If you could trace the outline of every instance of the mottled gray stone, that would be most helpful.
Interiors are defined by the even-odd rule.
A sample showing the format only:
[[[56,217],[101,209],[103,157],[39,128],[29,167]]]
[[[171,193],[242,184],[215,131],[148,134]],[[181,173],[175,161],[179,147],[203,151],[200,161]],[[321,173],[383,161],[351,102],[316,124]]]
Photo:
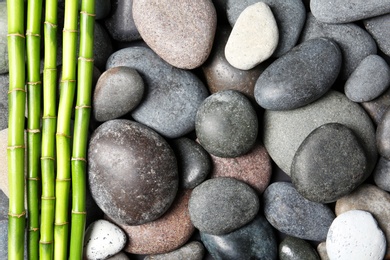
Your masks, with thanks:
[[[7,40],[8,42],[7,36],[8,32],[8,28],[7,23],[8,25],[7,16],[7,8],[6,1],[0,3],[0,74],[7,73],[8,71],[8,55]]]
[[[265,70],[259,77],[256,83],[254,91],[255,98],[258,104],[266,109],[275,110],[289,110],[304,106],[318,99],[329,90],[337,78],[341,67],[342,59],[340,50],[336,43],[331,40],[324,38],[315,38],[302,43],[272,63]]]
[[[251,221],[256,215],[259,209],[260,203],[255,191],[246,184],[235,179],[231,178],[224,178],[220,177],[207,180],[195,188],[192,193],[189,202],[189,211],[191,220],[194,226],[202,232],[215,235],[223,235],[233,231],[243,226]]]
[[[382,119],[382,118],[384,114],[387,110],[390,105],[390,88],[389,88],[377,98],[371,101],[365,102],[360,103],[370,117],[376,126],[377,125],[378,125]]]
[[[0,259],[8,259],[8,220],[0,220]]]
[[[326,242],[324,241],[320,243],[319,243],[317,247],[317,248],[318,256],[319,254],[321,260],[330,260],[327,254],[326,249]]]
[[[364,20],[363,23],[365,28],[372,36],[376,42],[380,50],[387,55],[390,56],[390,32],[389,28],[390,24],[390,14],[387,14],[383,15]]]
[[[323,204],[310,201],[306,199],[298,193],[292,183],[284,182],[274,182],[267,188],[263,194],[263,203],[265,216],[272,226],[276,228],[279,231],[291,236],[297,237],[303,239],[318,241],[324,241],[326,238],[328,230],[335,216],[331,209]]]
[[[380,157],[373,172],[374,181],[377,186],[382,189],[386,191],[390,192],[390,161],[382,157]]]
[[[334,40],[339,46],[343,56],[343,62],[340,74],[341,79],[346,80],[349,76],[366,56],[377,53],[377,47],[375,41],[367,31],[357,25],[352,23],[340,24],[329,24],[318,21],[310,12],[307,15],[306,23],[302,31],[300,42],[319,37],[325,37]]]
[[[107,260],[128,260],[130,259],[124,252],[120,252],[106,259]]]
[[[303,260],[301,259],[310,260],[320,260],[320,259],[315,249],[306,241],[302,239],[290,236],[287,236],[279,245],[279,259],[282,260]]]
[[[388,13],[390,12],[390,0],[372,0],[368,1],[362,0],[349,0],[339,1],[317,0],[310,0],[310,7],[311,11],[317,19],[323,22],[328,23],[343,23],[352,22]]]
[[[248,259],[266,259],[268,260],[277,259],[277,241],[275,233],[272,227],[266,219],[262,215],[258,215],[251,222],[237,230],[225,235],[213,235],[200,232],[201,239],[208,251],[215,260],[225,260]]]
[[[8,219],[8,208],[9,200],[7,196],[0,188],[0,220],[4,220]]]
[[[8,100],[9,80],[9,74],[0,74],[0,131],[7,128],[8,126]]]
[[[251,103],[244,95],[237,91],[233,90],[225,90],[211,95],[202,103],[197,112],[195,122],[195,128],[198,139],[201,145],[211,154],[221,157],[234,157],[242,155],[249,151],[254,145],[256,141],[258,130],[258,121],[256,113]]]
[[[355,102],[365,102],[370,101],[380,96],[390,85],[390,68],[386,61],[378,55],[370,55],[364,58],[345,83],[344,90],[345,93],[348,98]]]
[[[178,249],[175,250],[168,253],[155,255],[150,255],[144,258],[144,260],[184,260],[182,259],[191,260],[202,260],[205,254],[205,249],[202,243],[201,243],[197,241],[192,241]]]
[[[390,109],[387,109],[382,118],[382,119],[378,125],[376,131],[376,144],[378,149],[378,153],[383,157],[384,157],[389,160],[390,160]]]
[[[145,93],[143,101],[131,114],[134,119],[139,122],[150,127],[162,135],[169,138],[176,138],[184,135],[194,130],[196,111],[208,94],[207,90],[202,82],[191,72],[173,67],[160,58],[150,49],[146,47],[129,47],[120,50],[111,55],[107,63],[107,69],[119,66],[126,66],[136,69],[143,79],[145,84]]]

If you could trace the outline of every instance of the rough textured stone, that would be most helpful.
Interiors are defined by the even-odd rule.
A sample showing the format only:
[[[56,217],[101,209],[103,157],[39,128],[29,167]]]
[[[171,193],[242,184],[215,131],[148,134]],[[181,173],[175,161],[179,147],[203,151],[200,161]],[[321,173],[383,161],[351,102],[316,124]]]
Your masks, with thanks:
[[[387,14],[379,16],[364,20],[363,23],[365,28],[372,36],[376,42],[380,50],[387,55],[390,56],[390,30],[388,30],[388,29],[390,25],[390,14]]]
[[[119,66],[126,66],[136,69],[143,79],[145,84],[145,94],[142,102],[131,114],[134,119],[139,122],[150,127],[162,135],[169,138],[176,138],[184,135],[194,130],[196,113],[200,105],[208,95],[207,90],[202,82],[192,73],[188,71],[175,68],[165,62],[154,53],[151,49],[144,47],[130,47],[120,50],[111,55],[107,63],[107,69]]]
[[[302,239],[294,237],[288,236],[279,244],[279,259],[282,260],[299,260],[303,259],[308,260],[320,260],[320,259],[316,251],[309,243]]]
[[[328,230],[335,216],[333,212],[326,205],[310,201],[300,195],[291,183],[285,182],[275,182],[268,186],[263,195],[264,212],[265,216],[272,226],[278,230],[288,235],[304,239],[318,241],[325,241]]]
[[[367,31],[357,25],[352,23],[340,24],[329,24],[318,21],[311,13],[308,13],[305,25],[302,31],[301,38],[301,42],[311,39],[321,37],[326,37],[336,42],[340,48],[343,57],[342,58],[343,62],[340,74],[340,78],[346,80],[349,76],[366,56],[377,53],[377,47],[375,41]]]
[[[258,121],[256,113],[251,103],[244,95],[237,91],[233,90],[226,90],[208,96],[198,109],[195,120],[195,128],[198,139],[201,145],[211,154],[221,157],[234,157],[242,155],[248,152],[254,145],[257,137],[258,129]]]
[[[7,196],[0,188],[0,221],[3,220],[8,219],[8,208],[9,200]]]
[[[9,80],[9,75],[7,74],[0,74],[0,130],[6,129],[8,126],[8,98]]]
[[[361,141],[361,143],[365,150],[368,161],[367,174],[371,173],[377,161],[377,149],[375,143],[375,130],[372,121],[362,108],[358,104],[351,101],[344,95],[336,91],[331,90],[320,99],[304,107],[287,111],[274,111],[266,110],[263,117],[263,123],[264,127],[263,134],[263,138],[264,144],[270,156],[273,160],[286,174],[290,175],[291,164],[296,151],[304,139],[316,128],[324,124],[334,122],[343,124],[353,130],[356,135]]]
[[[386,191],[390,192],[390,161],[382,157],[380,157],[373,172],[374,181],[377,186],[382,189]]]
[[[8,220],[0,220],[0,242],[0,258],[3,259],[8,259]]]
[[[374,217],[368,212],[360,210],[352,210],[337,216],[330,227],[327,237],[326,242],[327,253],[330,259],[365,259],[380,260],[384,257],[386,249],[386,240],[382,231],[379,227]]]
[[[377,98],[371,101],[366,102],[362,102],[361,105],[363,107],[374,123],[376,125],[378,125],[382,119],[383,116],[387,109],[390,105],[390,88],[388,88],[384,93]]]
[[[207,0],[200,0],[196,1],[186,0],[179,1],[169,0],[155,0],[151,1],[139,0],[133,0],[133,16],[135,24],[144,41],[163,59],[175,67],[186,69],[192,69],[201,65],[208,57],[212,47],[217,21],[216,11],[211,1]]]
[[[180,260],[184,259],[189,260],[202,260],[205,253],[205,249],[202,243],[201,243],[197,241],[193,241],[185,245],[180,248],[168,253],[156,255],[151,255],[144,258],[144,260]]]
[[[248,70],[253,68],[257,65],[266,60],[272,55],[276,48],[278,43],[279,37],[278,27],[272,12],[269,6],[263,2],[259,2],[245,8],[234,25],[225,47],[225,55],[227,60],[232,66],[242,70]]]
[[[384,59],[377,55],[370,55],[364,58],[345,83],[344,90],[345,93],[348,98],[355,102],[365,102],[370,101],[380,96],[383,92],[387,90],[390,85],[390,68]]]
[[[142,78],[136,70],[128,67],[114,67],[106,71],[100,76],[95,88],[93,96],[93,115],[97,121],[106,121],[118,118],[132,111],[141,101],[144,91],[144,84]]]
[[[330,89],[338,76],[342,61],[341,53],[336,43],[326,38],[316,38],[302,43],[275,61],[269,66],[265,70],[259,77],[256,83],[254,91],[255,98],[258,104],[266,109],[275,110],[288,110],[304,106],[318,99]]]
[[[7,16],[7,6],[6,2],[0,2],[0,74],[7,73],[8,71],[8,54],[7,41],[8,41],[7,37],[8,31],[7,27],[8,29],[7,23],[8,25]]]
[[[243,226],[251,221],[257,213],[260,205],[256,192],[246,184],[232,178],[221,178],[208,179],[193,190],[189,203],[189,207],[190,217],[193,224],[197,228],[202,232],[215,235],[222,235],[233,231]]]
[[[376,143],[378,150],[379,154],[389,160],[390,160],[390,138],[389,140],[390,134],[390,109],[386,109],[388,110],[383,114],[382,118],[377,127],[376,132]]]
[[[90,190],[96,202],[105,213],[117,222],[130,225],[137,225],[156,220],[169,208],[175,198],[178,187],[178,174],[176,158],[168,143],[159,135],[150,129],[134,121],[117,119],[105,122],[94,131],[89,144],[88,158],[89,166],[88,170]]]

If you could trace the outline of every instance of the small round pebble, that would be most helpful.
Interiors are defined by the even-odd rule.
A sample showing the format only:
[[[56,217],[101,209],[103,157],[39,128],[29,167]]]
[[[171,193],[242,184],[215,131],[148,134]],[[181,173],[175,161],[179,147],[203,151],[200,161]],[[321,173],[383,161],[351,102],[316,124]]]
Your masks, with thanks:
[[[360,210],[350,210],[338,216],[332,223],[327,234],[326,245],[327,253],[330,259],[343,259],[347,260],[352,259],[359,259],[382,260],[386,251],[386,240],[382,231],[378,226],[377,222],[373,216],[368,212]]]
[[[127,239],[125,233],[117,226],[110,222],[106,220],[98,220],[89,225],[85,232],[84,247],[84,258],[91,260],[105,259],[116,254],[121,251],[124,247],[126,243]]]
[[[279,244],[279,259],[282,260],[303,260],[301,259],[310,260],[320,260],[320,259],[315,249],[306,241],[302,239],[294,237],[288,236]]]
[[[180,248],[168,253],[155,255],[150,255],[144,258],[144,260],[184,260],[182,259],[189,260],[202,260],[205,254],[205,249],[202,243],[201,243],[197,241],[192,241],[185,245]]]
[[[377,186],[382,189],[386,191],[390,192],[390,160],[385,159],[384,157],[380,157],[373,172],[374,181]]]

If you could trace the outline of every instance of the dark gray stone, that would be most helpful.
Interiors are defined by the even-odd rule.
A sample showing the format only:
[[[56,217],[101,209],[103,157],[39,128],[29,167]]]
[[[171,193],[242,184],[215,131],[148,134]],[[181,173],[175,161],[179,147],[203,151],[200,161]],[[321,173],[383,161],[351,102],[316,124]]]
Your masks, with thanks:
[[[111,39],[107,31],[99,22],[95,22],[94,33],[94,64],[99,70],[104,71],[107,60],[114,50],[112,44]]]
[[[279,259],[282,260],[303,260],[301,259],[310,260],[320,260],[320,258],[317,253],[315,249],[306,241],[302,239],[294,237],[288,236],[279,244]]]
[[[323,204],[310,201],[301,196],[291,183],[285,182],[275,182],[268,186],[263,195],[263,203],[265,216],[272,226],[281,232],[291,236],[297,237],[302,239],[318,241],[325,241],[328,230],[335,216],[330,208]]]
[[[8,259],[8,220],[0,220],[0,259]]]
[[[201,145],[211,154],[221,157],[236,157],[247,153],[254,145],[256,141],[258,130],[258,121],[256,113],[251,103],[244,95],[237,91],[233,90],[225,90],[211,95],[205,100],[199,108],[196,115],[195,124],[196,134]]]
[[[8,25],[7,16],[7,6],[6,1],[0,3],[0,74],[7,73],[8,71],[8,42],[7,36],[8,32],[8,28],[7,23]]]
[[[260,203],[255,191],[246,184],[233,178],[221,178],[216,178],[210,179],[197,186],[192,192],[188,205],[191,221],[196,228],[205,233],[216,235],[223,235],[233,231],[243,226],[251,221],[256,215],[259,210]]]
[[[337,78],[341,67],[342,59],[340,50],[336,43],[331,40],[324,38],[316,38],[304,42],[294,48],[268,66],[258,79],[255,86],[254,93],[257,103],[265,109],[276,110],[289,110],[304,106],[318,99],[329,90]]]
[[[272,227],[266,219],[262,216],[258,215],[251,222],[239,229],[228,234],[218,236],[200,232],[201,239],[208,251],[215,260],[225,260],[248,259],[264,259],[268,260],[277,259],[277,241],[275,233]]]
[[[120,50],[111,55],[107,63],[107,69],[119,66],[126,66],[136,69],[143,79],[145,86],[145,92],[143,101],[131,114],[134,119],[139,122],[150,127],[162,135],[169,138],[176,138],[184,135],[194,130],[196,112],[201,104],[208,94],[207,90],[202,82],[192,73],[188,71],[175,68],[165,62],[154,53],[151,49],[144,47],[130,47]]]
[[[105,122],[96,129],[91,137],[88,154],[89,170],[88,168],[90,190],[93,197],[100,208],[117,223],[131,225],[138,225],[155,220],[165,213],[172,203],[178,190],[178,174],[176,158],[168,143],[159,135],[148,127],[133,121],[116,119]]]
[[[144,260],[184,260],[182,259],[191,260],[202,260],[205,254],[205,249],[202,243],[201,243],[197,241],[193,241],[175,250],[164,254],[152,255],[145,257]]]
[[[8,219],[8,210],[9,200],[8,198],[2,190],[0,188],[0,220],[4,220]]]
[[[311,11],[317,19],[323,22],[328,23],[343,23],[352,22],[388,13],[390,12],[390,0],[372,0],[368,1],[362,0],[349,0],[339,1],[317,0],[310,0],[310,7]]]
[[[96,0],[95,3],[95,15],[96,13],[95,19],[98,20],[105,18],[110,14],[111,8],[111,0]]]
[[[362,183],[368,175],[366,172],[367,166],[367,160],[365,152],[358,139],[351,129],[339,123],[327,123],[313,130],[300,145],[294,156],[291,168],[291,174],[292,182],[300,194],[304,197],[312,201],[322,203],[328,203],[333,202],[345,195],[349,193]]]
[[[271,9],[278,25],[279,33],[279,42],[277,47],[273,54],[274,57],[280,57],[294,47],[298,40],[300,34],[305,22],[306,14],[305,7],[301,0],[263,0],[262,2],[266,3]],[[247,7],[258,2],[258,0],[226,0],[227,17],[232,28],[242,11]]]
[[[376,42],[380,50],[388,56],[390,56],[390,29],[389,31],[390,23],[390,14],[387,14],[383,15],[364,20],[363,23],[365,28],[372,36]]]
[[[390,88],[388,88],[384,93],[377,98],[373,100],[366,102],[364,102],[360,103],[370,117],[376,126],[380,123],[380,122],[384,113],[388,110],[387,109],[390,105]]]
[[[8,100],[9,80],[9,74],[0,74],[0,131],[5,129],[8,128]]]
[[[305,26],[302,31],[301,38],[301,42],[320,37],[326,37],[336,42],[340,48],[343,56],[343,62],[340,74],[340,78],[346,80],[349,76],[366,56],[377,53],[377,47],[375,41],[367,31],[357,25],[352,23],[340,24],[329,24],[318,21],[311,13],[308,12]]]
[[[387,90],[390,85],[390,68],[384,59],[377,55],[369,55],[361,61],[361,62],[345,83],[344,90],[345,93],[348,98],[355,102],[365,102],[370,101],[380,96],[383,92]]]
[[[382,189],[388,192],[390,192],[390,161],[383,157],[380,157],[373,172],[374,181],[377,186]]]
[[[206,150],[202,146],[196,142],[190,139],[185,137],[181,137],[172,141],[172,147],[176,155],[178,163],[180,183],[183,188],[188,189],[192,189],[204,181],[211,171],[212,165],[210,157]]]
[[[386,158],[386,159],[390,160],[390,109],[387,109],[387,110],[384,114],[380,123],[378,124],[376,132],[376,142],[378,150],[378,152],[381,156]]]

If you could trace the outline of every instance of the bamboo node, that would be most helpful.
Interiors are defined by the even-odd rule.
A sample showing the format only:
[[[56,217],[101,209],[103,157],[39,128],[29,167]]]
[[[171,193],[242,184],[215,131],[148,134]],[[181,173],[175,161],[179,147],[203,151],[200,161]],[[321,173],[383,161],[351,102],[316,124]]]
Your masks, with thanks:
[[[46,70],[49,71],[57,71],[57,68],[44,68],[45,72]]]
[[[15,214],[10,212],[9,211],[8,216],[13,217],[21,218],[22,217],[26,215],[26,211],[23,211],[23,212],[19,214]]]
[[[64,28],[63,31],[63,32],[74,33],[78,33],[78,30],[68,29]]]
[[[78,158],[72,157],[71,160],[74,161],[82,161],[86,162],[88,161],[84,158]]]
[[[29,231],[31,232],[35,232],[39,231],[39,228],[30,228]]]
[[[78,59],[79,60],[87,62],[94,62],[94,59],[93,58],[89,58],[83,57],[80,56]]]
[[[40,129],[27,129],[27,132],[30,133],[40,133],[41,132]]]
[[[69,182],[72,180],[69,178],[58,178],[57,177],[56,182]]]
[[[88,16],[94,17],[97,15],[93,13],[89,13],[85,11],[81,11],[80,14],[84,14]]]
[[[26,36],[30,36],[41,37],[41,35],[39,34],[32,33],[31,31],[27,31],[26,34]]]
[[[39,85],[43,82],[39,81],[35,81],[37,82],[27,82],[28,85]]]
[[[8,90],[8,94],[10,94],[14,92],[19,91],[25,92],[27,91],[23,88],[15,88],[13,89],[9,91]]]
[[[57,24],[54,24],[47,21],[45,21],[44,24],[48,25],[54,28],[58,27],[57,26]]]
[[[44,160],[50,160],[55,161],[55,158],[53,157],[44,156],[39,159]]]
[[[23,145],[19,145],[17,146],[8,146],[7,149],[8,150],[23,149],[27,148]]]
[[[55,116],[43,116],[42,119],[54,119],[58,117]]]
[[[12,37],[10,36],[19,37],[25,38],[26,37],[22,34],[16,33],[10,33],[12,34],[7,34],[7,37]]]
[[[68,224],[70,222],[62,222],[58,223],[54,223],[55,226],[63,226]]]
[[[60,132],[56,133],[56,136],[62,136],[67,138],[71,138],[71,136],[64,134],[66,133],[61,133]]]
[[[79,105],[81,106],[76,106],[75,109],[82,109],[87,108],[88,109],[92,107],[88,105]]]
[[[72,210],[71,213],[74,214],[86,215],[87,213],[88,212],[82,211],[76,211]]]
[[[30,177],[26,179],[29,180],[34,181],[38,181],[41,179],[37,177]]]
[[[76,80],[72,79],[64,79],[66,80],[62,80],[59,82],[63,83],[76,82]]]
[[[42,196],[41,199],[44,200],[55,200],[55,197],[50,197]]]
[[[53,244],[53,241],[44,241],[40,240],[39,243],[42,244]]]

